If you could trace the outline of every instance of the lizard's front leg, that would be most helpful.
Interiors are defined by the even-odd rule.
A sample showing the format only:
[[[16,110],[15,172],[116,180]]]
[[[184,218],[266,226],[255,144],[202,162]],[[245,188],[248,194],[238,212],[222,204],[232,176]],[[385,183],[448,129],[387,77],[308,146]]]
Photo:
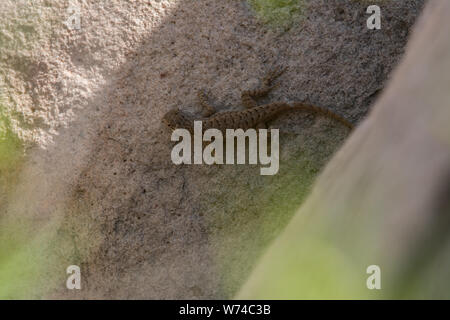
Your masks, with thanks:
[[[244,107],[248,108],[252,108],[257,107],[257,103],[255,99],[267,95],[274,87],[279,84],[272,84],[272,82],[278,78],[287,68],[276,67],[266,74],[266,75],[262,81],[262,87],[252,90],[243,91],[241,95],[241,100]]]
[[[202,116],[207,118],[211,116],[216,113],[216,111],[207,101],[207,99],[205,93],[201,90],[200,89],[197,93],[199,104],[203,107]]]

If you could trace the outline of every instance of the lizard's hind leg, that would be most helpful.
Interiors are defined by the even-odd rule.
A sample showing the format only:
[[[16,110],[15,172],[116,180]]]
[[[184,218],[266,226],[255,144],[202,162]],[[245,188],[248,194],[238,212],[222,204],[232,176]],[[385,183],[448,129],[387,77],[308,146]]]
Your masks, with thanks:
[[[205,93],[202,91],[204,90],[199,90],[197,93],[199,104],[202,106],[203,110],[203,116],[205,117],[209,117],[215,113],[216,113],[216,111],[208,102]]]
[[[255,99],[266,95],[278,84],[272,84],[272,82],[278,78],[287,68],[276,67],[267,73],[265,77],[263,78],[261,87],[256,89],[252,90],[243,91],[241,95],[241,100],[243,105],[247,108],[252,108],[257,107],[257,103]]]

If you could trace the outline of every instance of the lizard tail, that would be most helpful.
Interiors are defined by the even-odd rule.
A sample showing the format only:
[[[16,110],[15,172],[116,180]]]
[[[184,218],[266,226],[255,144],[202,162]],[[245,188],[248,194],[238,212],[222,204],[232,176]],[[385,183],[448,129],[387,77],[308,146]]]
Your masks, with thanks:
[[[326,116],[326,117],[334,119],[350,129],[354,129],[354,125],[349,121],[343,117],[330,110],[326,108],[309,105],[301,103],[295,103],[290,107],[292,108],[300,110],[309,111],[313,113],[320,114]]]

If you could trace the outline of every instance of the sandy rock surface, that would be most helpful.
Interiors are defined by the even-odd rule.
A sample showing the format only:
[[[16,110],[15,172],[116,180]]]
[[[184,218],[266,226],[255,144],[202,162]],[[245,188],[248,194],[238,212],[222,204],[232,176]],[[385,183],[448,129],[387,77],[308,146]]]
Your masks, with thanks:
[[[184,1],[81,1],[81,30],[69,30],[61,23],[67,19],[66,1],[35,1],[49,27],[36,31],[41,37],[20,54],[12,50],[8,60],[2,58],[3,80],[9,84],[6,99],[17,131],[29,145],[27,161],[5,209],[4,218],[29,220],[33,234],[50,229],[42,255],[52,262],[46,277],[64,279],[66,265],[79,264],[83,271],[83,290],[75,293],[65,290],[64,282],[50,282],[46,296],[61,298],[230,298],[236,293],[269,243],[279,234],[302,202],[317,174],[350,132],[332,121],[300,112],[280,117],[270,125],[281,130],[280,172],[272,177],[260,176],[257,166],[174,166],[170,159],[170,132],[159,122],[164,113],[176,106],[195,112],[200,112],[195,96],[197,89],[206,88],[212,103],[219,110],[240,110],[240,91],[256,87],[261,77],[274,65],[289,66],[288,71],[279,79],[280,85],[264,101],[302,101],[327,107],[356,123],[364,117],[402,55],[409,31],[421,7],[422,1],[395,1],[385,5],[383,28],[376,32],[366,29],[366,5],[353,1],[310,1],[303,17],[288,30],[270,28],[259,22],[246,1],[188,0]],[[5,1],[20,23],[29,23],[12,1]],[[24,71],[10,61],[11,57],[18,60]]]
[[[282,233],[268,250],[237,297],[241,299],[426,299],[450,299],[450,240],[449,235],[450,219],[450,111],[448,104],[450,97],[450,41],[446,33],[450,28],[450,1],[433,0],[428,2],[408,44],[404,58],[368,116],[330,161],[318,179],[310,195]],[[369,266],[377,266],[381,276],[380,290],[368,290],[369,276],[374,274],[373,270],[366,272]]]

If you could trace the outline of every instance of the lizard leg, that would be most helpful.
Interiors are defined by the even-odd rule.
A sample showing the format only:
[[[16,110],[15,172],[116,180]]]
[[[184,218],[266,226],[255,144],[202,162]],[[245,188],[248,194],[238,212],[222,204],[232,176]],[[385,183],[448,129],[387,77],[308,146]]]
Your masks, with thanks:
[[[200,90],[197,92],[198,100],[203,109],[203,116],[205,117],[209,117],[215,113],[216,113],[216,111],[207,101],[207,99],[204,92],[201,90]]]
[[[266,95],[278,84],[272,84],[272,82],[278,78],[287,68],[276,67],[266,74],[262,81],[262,86],[254,90],[243,91],[241,95],[241,100],[243,105],[247,108],[253,108],[257,106],[257,103],[255,99]]]
[[[256,125],[256,129],[267,129],[267,124],[264,122],[262,122]]]

